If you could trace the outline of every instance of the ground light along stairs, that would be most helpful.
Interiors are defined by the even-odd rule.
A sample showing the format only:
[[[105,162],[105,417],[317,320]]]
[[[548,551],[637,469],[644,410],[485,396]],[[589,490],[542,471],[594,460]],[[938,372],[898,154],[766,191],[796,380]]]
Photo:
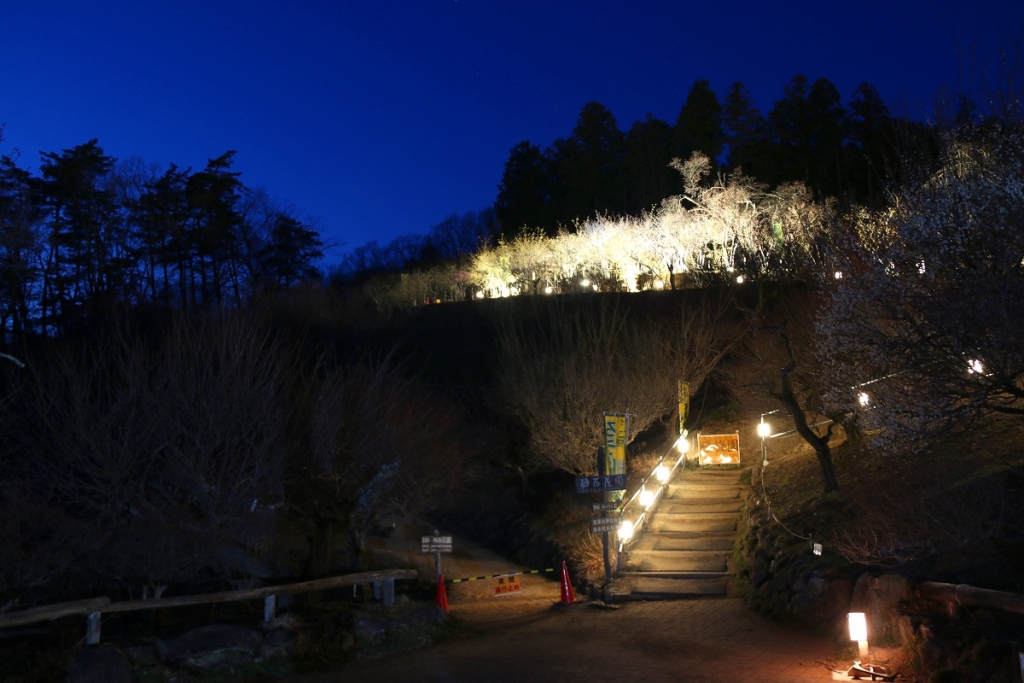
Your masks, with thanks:
[[[743,469],[690,471],[668,486],[665,493],[650,513],[652,517],[642,533],[626,548],[619,577],[613,583],[608,598],[614,600],[679,599],[726,595],[731,572],[729,557],[737,536],[738,524],[749,487],[741,483]]]

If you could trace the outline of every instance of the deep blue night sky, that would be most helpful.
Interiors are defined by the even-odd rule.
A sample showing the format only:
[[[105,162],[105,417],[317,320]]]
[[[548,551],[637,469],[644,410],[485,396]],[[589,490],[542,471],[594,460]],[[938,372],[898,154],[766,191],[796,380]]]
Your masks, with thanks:
[[[343,243],[333,256],[373,239],[386,242],[401,234],[424,232],[449,214],[477,210],[493,203],[509,148],[525,139],[543,146],[570,134],[582,105],[595,99],[610,108],[623,131],[648,112],[673,124],[693,81],[705,77],[721,97],[733,81],[743,81],[765,113],[795,74],[831,79],[846,101],[861,81],[873,83],[894,112],[926,119],[942,86],[981,92],[979,73],[995,74],[998,51],[1022,48],[1023,0],[842,2],[721,2],[573,0],[359,0],[136,1],[4,0],[0,22],[0,122],[6,124],[0,155],[20,151],[19,165],[37,171],[40,151],[57,151],[97,138],[108,154],[199,168],[228,149],[238,149],[235,168],[248,186],[262,186],[306,215],[319,216],[325,237]]]

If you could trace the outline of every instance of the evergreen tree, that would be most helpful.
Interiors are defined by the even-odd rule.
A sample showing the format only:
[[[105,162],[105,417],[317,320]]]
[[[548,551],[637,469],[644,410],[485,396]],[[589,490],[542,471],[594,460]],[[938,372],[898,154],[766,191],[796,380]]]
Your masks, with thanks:
[[[891,178],[898,163],[895,152],[892,122],[888,108],[875,88],[870,83],[861,83],[855,91],[848,104],[849,116],[847,129],[849,140],[858,150],[859,154],[851,163],[852,181],[856,187],[858,200],[873,208],[881,202],[887,179]]]
[[[728,148],[728,166],[734,170],[742,168],[745,175],[767,180],[767,171],[771,164],[771,145],[768,139],[768,126],[767,122],[754,103],[746,87],[741,82],[734,82],[724,98],[723,115],[723,127]]]
[[[147,292],[150,300],[161,300],[169,307],[174,299],[184,306],[188,296],[188,284],[192,269],[192,236],[189,230],[190,213],[187,192],[190,171],[172,164],[163,174],[147,183],[135,206],[135,219],[139,235],[140,263]]]
[[[49,250],[43,284],[42,312],[44,330],[52,323],[65,329],[73,314],[79,313],[86,302],[94,304],[106,296],[114,271],[113,251],[123,240],[115,220],[116,207],[114,195],[105,182],[116,160],[104,154],[97,140],[92,141],[58,153],[44,153],[42,157],[40,186],[49,221]]]
[[[723,109],[715,93],[711,88],[708,81],[703,79],[695,81],[677,118],[674,133],[674,156],[683,159],[688,159],[696,152],[701,152],[717,164],[723,150],[725,138],[723,127]]]
[[[627,214],[636,215],[654,206],[670,195],[678,194],[680,190],[678,175],[669,166],[672,156],[673,129],[665,122],[648,114],[645,120],[635,122],[626,135],[624,147],[624,180],[627,194],[625,210]]]
[[[9,331],[18,337],[32,329],[31,317],[33,309],[37,306],[42,244],[41,227],[42,211],[35,196],[32,178],[28,171],[19,168],[12,156],[0,156],[0,330]]]
[[[236,237],[241,219],[237,207],[242,187],[238,173],[231,171],[235,150],[230,150],[219,157],[209,160],[205,169],[190,176],[186,184],[186,191],[190,212],[191,243],[194,249],[190,282],[190,301],[191,305],[222,302],[229,291],[233,293],[237,304],[241,301]]]
[[[566,224],[601,213],[622,213],[624,200],[619,181],[621,173],[623,137],[611,112],[603,105],[597,102],[590,102],[582,108],[571,136],[555,155],[558,160],[556,167],[561,183],[557,221]]]
[[[277,213],[271,226],[268,243],[263,255],[267,280],[277,287],[288,287],[303,281],[313,280],[317,275],[316,261],[323,257],[323,244],[317,232],[291,215],[283,212]]]
[[[547,160],[539,147],[523,140],[513,147],[505,164],[496,202],[495,209],[501,228],[501,237],[507,241],[515,238],[526,227],[546,227],[551,197],[551,183]]]

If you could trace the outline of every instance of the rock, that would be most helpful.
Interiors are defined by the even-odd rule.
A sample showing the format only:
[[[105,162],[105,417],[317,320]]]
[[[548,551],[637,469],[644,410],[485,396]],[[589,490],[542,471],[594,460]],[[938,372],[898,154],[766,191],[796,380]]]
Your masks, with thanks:
[[[369,643],[373,643],[382,640],[388,631],[389,626],[389,622],[385,619],[370,616],[362,617],[356,619],[354,624],[356,633],[359,639]]]
[[[857,580],[853,593],[850,610],[865,613],[867,622],[869,640],[876,640],[886,635],[901,643],[906,642],[900,639],[900,629],[897,625],[901,617],[898,608],[899,603],[911,597],[911,587],[906,578],[895,574],[886,574],[878,576],[864,574]]]
[[[133,665],[145,667],[154,666],[159,663],[160,657],[158,649],[156,645],[152,643],[124,647],[122,651],[126,657],[130,660]]]
[[[67,679],[68,683],[132,683],[133,679],[132,666],[126,657],[116,647],[106,644],[99,644],[86,647],[79,651],[69,669]]]
[[[829,581],[823,578],[820,574],[815,572],[807,579],[805,588],[799,592],[794,593],[787,608],[795,617],[807,623],[823,623],[832,621],[837,615],[846,612],[850,603],[851,581],[840,579]]]
[[[215,624],[189,631],[173,639],[161,642],[162,657],[170,664],[195,669],[217,669],[252,660],[260,650],[262,639],[259,632],[236,625]]]
[[[943,657],[943,650],[940,644],[934,638],[923,638],[918,646],[918,654],[923,668],[928,669],[933,669],[937,668]]]
[[[772,577],[771,572],[769,570],[769,560],[762,554],[758,553],[755,557],[751,578],[752,584],[755,589],[759,588]]]

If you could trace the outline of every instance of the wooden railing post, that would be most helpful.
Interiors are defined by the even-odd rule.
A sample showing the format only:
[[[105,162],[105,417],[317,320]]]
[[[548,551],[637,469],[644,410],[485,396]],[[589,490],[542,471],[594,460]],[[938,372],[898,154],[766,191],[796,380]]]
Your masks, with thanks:
[[[33,608],[18,612],[0,613],[0,629],[51,620],[73,615],[87,615],[87,632],[85,642],[90,645],[99,643],[101,619],[103,613],[123,612],[246,600],[262,599],[264,603],[264,621],[269,622],[276,617],[276,594],[291,594],[372,583],[376,597],[383,600],[385,605],[392,606],[395,600],[395,580],[411,580],[417,578],[417,571],[412,569],[367,572],[319,579],[297,583],[258,588],[145,600],[131,600],[112,604],[108,597],[96,598]]]
[[[87,618],[87,632],[85,641],[87,645],[94,645],[100,643],[101,629],[101,612],[90,612]]]
[[[269,594],[264,599],[264,623],[267,624],[274,620],[276,613],[276,594]]]

